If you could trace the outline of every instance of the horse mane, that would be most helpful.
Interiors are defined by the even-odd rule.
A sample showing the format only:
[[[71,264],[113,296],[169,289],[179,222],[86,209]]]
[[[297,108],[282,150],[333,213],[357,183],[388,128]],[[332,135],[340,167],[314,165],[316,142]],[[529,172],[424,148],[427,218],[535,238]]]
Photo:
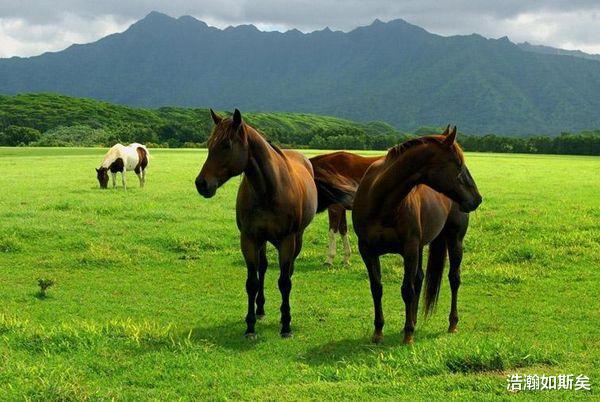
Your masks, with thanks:
[[[111,164],[112,164],[117,157],[118,149],[120,149],[120,147],[124,147],[124,145],[120,143],[116,143],[107,151],[102,160],[100,168],[106,167],[106,168]]]
[[[424,136],[422,137],[418,137],[411,139],[405,141],[397,145],[390,148],[386,156],[386,160],[393,160],[397,158],[401,155],[407,150],[415,146],[435,142],[440,142],[437,138],[430,136]]]
[[[282,150],[269,139],[266,138],[262,133],[257,130],[256,130],[259,134],[263,136],[263,137],[267,142],[276,152],[282,156],[284,156],[284,154]]]
[[[211,136],[207,141],[207,146],[210,147],[214,144],[226,139],[231,140],[240,128],[244,130],[250,129],[257,133],[261,137],[273,148],[273,150],[282,156],[284,156],[283,151],[277,146],[261,132],[255,128],[243,122],[241,126],[236,129],[232,128],[231,124],[232,120],[231,118],[227,118],[224,120],[228,123],[226,128],[217,129]]]
[[[222,120],[228,123],[226,127],[220,124],[216,126],[212,134],[207,141],[207,145],[209,148],[215,144],[227,139],[231,140],[236,133],[237,133],[237,129],[233,129],[231,126],[232,120],[231,118],[226,118]]]
[[[431,143],[436,143],[440,144],[443,142],[444,136],[438,135],[428,135],[430,136],[415,137],[417,138],[410,139],[393,147],[389,149],[386,155],[386,161],[393,160],[397,159],[401,155],[407,150],[416,146]],[[459,145],[455,141],[453,147],[459,158],[464,163],[464,158],[462,150]]]

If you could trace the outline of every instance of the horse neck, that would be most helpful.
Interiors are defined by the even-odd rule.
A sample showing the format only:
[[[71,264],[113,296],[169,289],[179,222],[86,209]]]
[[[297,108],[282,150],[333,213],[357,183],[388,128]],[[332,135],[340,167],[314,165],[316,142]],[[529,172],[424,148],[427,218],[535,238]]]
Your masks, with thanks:
[[[395,159],[385,162],[384,169],[381,173],[379,178],[373,183],[373,193],[377,200],[375,205],[382,205],[382,210],[387,210],[390,208],[396,208],[402,202],[415,186],[421,183],[422,178],[428,157],[426,149],[427,145],[422,145],[411,149],[407,150]]]
[[[109,150],[109,151],[104,157],[101,164],[101,167],[107,168],[117,159],[118,155],[118,150],[115,146]]]
[[[383,158],[385,156],[378,155],[376,156],[371,156],[363,157],[364,159],[364,163],[369,165],[369,166],[375,162]]]
[[[381,159],[383,157],[381,156],[371,156],[369,157],[360,157],[356,162],[354,165],[355,174],[357,175],[356,179],[360,181],[366,170],[375,162]]]
[[[244,173],[254,192],[259,196],[269,198],[277,192],[282,186],[282,179],[286,178],[287,166],[285,157],[276,151],[259,133],[249,126],[245,127],[247,135],[249,151],[248,163]]]

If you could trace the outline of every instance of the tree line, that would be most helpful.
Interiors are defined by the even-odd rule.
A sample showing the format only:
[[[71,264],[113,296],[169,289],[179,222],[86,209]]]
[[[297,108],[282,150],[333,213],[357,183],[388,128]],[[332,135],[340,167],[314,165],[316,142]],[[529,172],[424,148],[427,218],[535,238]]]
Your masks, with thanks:
[[[212,129],[212,123],[207,109],[171,108],[149,109],[139,109],[86,99],[81,99],[49,94],[28,94],[15,96],[0,96],[0,146],[94,146],[107,147],[117,142],[140,142],[152,147],[204,147]],[[275,112],[271,113],[244,113],[245,119],[273,142],[285,147],[321,149],[384,150],[416,135],[439,133],[440,127],[422,127],[412,133],[402,133],[383,122],[361,123],[331,117],[307,114]],[[600,155],[600,130],[590,130],[577,133],[563,133],[557,136],[511,137],[491,134],[479,136],[459,133],[459,141],[465,151],[509,153]]]
[[[46,146],[50,147],[73,146],[96,146],[107,147],[117,142],[138,142],[147,144],[151,147],[189,147],[198,148],[205,147],[208,134],[186,126],[168,125],[155,128],[147,127],[94,128],[84,125],[52,128],[43,133],[34,128],[11,125],[0,130],[0,146]],[[459,142],[465,151],[480,152],[542,154],[600,155],[600,130],[575,133],[563,133],[557,136],[512,137],[493,135],[480,136],[459,134]],[[285,147],[333,150],[341,149],[356,150],[384,150],[411,137],[411,135],[398,133],[380,134],[368,134],[363,130],[354,128],[342,129],[328,129],[316,128],[302,133],[282,132],[278,129],[264,130],[267,137],[272,141]]]
[[[458,140],[465,151],[482,152],[513,153],[538,154],[556,154],[579,155],[600,155],[600,130],[591,130],[577,133],[572,133],[564,132],[557,136],[508,137],[493,135],[476,136],[472,135],[460,135]]]

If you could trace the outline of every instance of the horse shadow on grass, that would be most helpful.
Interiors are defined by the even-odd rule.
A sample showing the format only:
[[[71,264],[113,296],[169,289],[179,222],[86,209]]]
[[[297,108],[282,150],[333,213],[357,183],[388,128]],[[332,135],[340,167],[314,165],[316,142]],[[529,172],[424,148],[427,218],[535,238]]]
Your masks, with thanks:
[[[347,362],[356,362],[363,361],[367,358],[372,357],[380,353],[395,349],[404,348],[409,351],[413,346],[403,344],[403,332],[390,332],[385,334],[384,342],[377,344],[372,343],[370,336],[366,336],[354,338],[348,338],[334,341],[323,344],[310,349],[301,358],[304,363],[314,366],[331,365],[342,361]],[[437,331],[432,331],[423,330],[415,332],[415,343],[427,343],[447,334]]]
[[[255,339],[249,339],[244,336],[246,325],[243,319],[239,320],[233,320],[216,325],[202,326],[195,327],[186,332],[179,334],[178,339],[187,341],[195,344],[210,343],[228,349],[235,351],[246,351],[251,350],[263,342],[270,342],[279,337],[279,323],[274,321],[268,322],[257,321],[256,325],[257,335]]]
[[[323,260],[322,260],[309,257],[305,259],[298,258],[295,263],[295,272],[310,273],[323,273],[340,274],[348,275],[349,277],[361,280],[368,277],[367,271],[362,263],[356,262],[352,262],[348,265],[343,264],[340,257],[340,261],[335,260],[333,264],[328,264]]]

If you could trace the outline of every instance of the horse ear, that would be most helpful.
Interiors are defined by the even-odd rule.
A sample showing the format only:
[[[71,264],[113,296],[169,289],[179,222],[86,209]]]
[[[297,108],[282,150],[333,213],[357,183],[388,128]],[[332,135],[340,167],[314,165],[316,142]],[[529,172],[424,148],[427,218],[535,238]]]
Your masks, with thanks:
[[[444,131],[441,135],[445,136],[448,135],[450,128],[450,124],[448,124]]]
[[[96,172],[98,173],[99,172],[99,168],[95,168]]]
[[[222,121],[222,117],[221,117],[212,110],[212,108],[211,107],[210,112],[211,116],[213,121],[215,125],[217,125]]]
[[[241,125],[242,121],[242,119],[241,112],[236,108],[233,115],[233,123],[234,127],[238,127]]]
[[[456,139],[457,129],[457,128],[458,127],[454,126],[451,131],[447,134],[445,139],[444,140],[444,144],[450,147],[451,146],[453,145]]]

